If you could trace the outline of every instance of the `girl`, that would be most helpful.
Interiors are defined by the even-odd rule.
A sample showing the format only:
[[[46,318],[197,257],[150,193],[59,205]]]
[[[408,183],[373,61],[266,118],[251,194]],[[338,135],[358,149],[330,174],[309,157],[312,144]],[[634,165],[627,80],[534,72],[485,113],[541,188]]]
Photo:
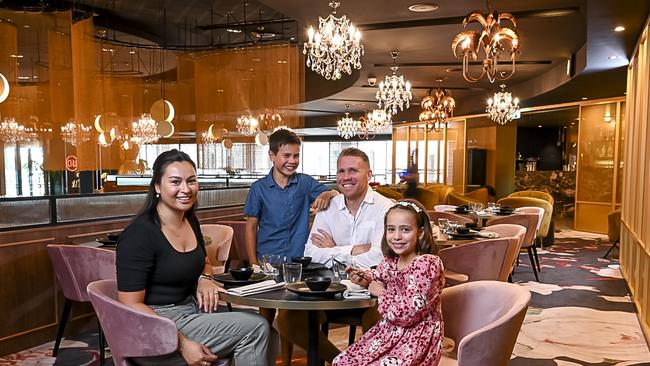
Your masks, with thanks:
[[[440,297],[444,284],[444,276],[442,262],[438,256],[429,254],[435,251],[429,220],[424,208],[417,201],[404,200],[398,202],[388,210],[384,222],[385,231],[382,241],[382,250],[385,257],[375,270],[364,270],[356,268],[348,268],[350,278],[354,283],[368,288],[372,294],[379,297],[378,310],[384,318],[366,333],[355,343],[334,359],[333,366],[342,366],[375,365],[379,366],[398,365],[437,365],[440,359],[443,335],[443,326]]]

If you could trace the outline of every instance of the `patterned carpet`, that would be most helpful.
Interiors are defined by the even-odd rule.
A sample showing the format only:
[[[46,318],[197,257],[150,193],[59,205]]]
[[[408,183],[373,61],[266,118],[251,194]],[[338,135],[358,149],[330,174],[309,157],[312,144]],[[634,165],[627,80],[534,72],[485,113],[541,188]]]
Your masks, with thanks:
[[[513,278],[515,282],[529,289],[532,294],[532,301],[517,341],[510,364],[514,366],[571,366],[575,365],[606,366],[650,365],[650,354],[635,313],[635,309],[619,270],[617,260],[601,258],[609,246],[604,237],[572,231],[564,231],[556,235],[555,246],[539,252],[542,268],[540,275],[541,283],[534,282],[534,277],[526,255],[522,253],[520,265],[516,269]],[[58,359],[51,357],[52,342],[15,354],[0,358],[0,366],[63,365],[67,366],[98,365],[98,358],[96,333],[87,333],[64,340]],[[341,348],[347,347],[347,328],[332,329],[330,338]],[[292,365],[306,365],[304,353],[296,347]],[[106,365],[113,365],[109,359]]]

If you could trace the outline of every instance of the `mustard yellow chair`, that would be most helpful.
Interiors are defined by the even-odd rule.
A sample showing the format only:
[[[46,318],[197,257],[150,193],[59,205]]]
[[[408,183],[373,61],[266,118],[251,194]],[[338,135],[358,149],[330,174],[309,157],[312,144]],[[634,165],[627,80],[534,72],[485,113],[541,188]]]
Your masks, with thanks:
[[[447,204],[460,206],[461,205],[467,205],[473,203],[479,203],[485,205],[487,204],[475,198],[471,197],[467,195],[460,194],[453,191],[447,195]]]
[[[427,190],[422,188],[416,188],[416,193],[414,199],[421,203],[427,210],[432,210],[435,205],[439,203],[439,199],[438,194],[434,191]]]
[[[464,195],[465,197],[477,200],[483,204],[485,206],[487,206],[489,198],[488,189],[486,188],[480,188],[475,190],[474,190]]]
[[[424,187],[424,189],[435,192],[438,194],[438,203],[446,204],[447,202],[447,197],[449,193],[454,191],[454,190],[453,186],[447,185],[438,184],[435,184]]]
[[[552,205],[554,205],[554,198],[548,193],[542,191],[530,190],[526,190],[522,191],[518,191],[511,194],[507,197],[528,197],[540,199],[544,200],[548,202]]]
[[[614,211],[613,211],[608,214],[608,234],[607,232],[609,242],[613,244],[611,246],[603,257],[606,258],[615,247],[619,247],[621,226],[621,210],[619,209]]]
[[[374,187],[375,191],[380,194],[387,198],[395,200],[399,200],[404,199],[404,195],[390,188],[382,186],[376,186],[378,187]]]
[[[547,201],[542,199],[524,196],[516,197],[509,196],[498,200],[497,203],[503,206],[509,206],[514,208],[527,207],[539,207],[544,209],[544,214],[538,232],[538,237],[545,238],[549,233],[549,228],[550,228],[553,210],[553,205]]]

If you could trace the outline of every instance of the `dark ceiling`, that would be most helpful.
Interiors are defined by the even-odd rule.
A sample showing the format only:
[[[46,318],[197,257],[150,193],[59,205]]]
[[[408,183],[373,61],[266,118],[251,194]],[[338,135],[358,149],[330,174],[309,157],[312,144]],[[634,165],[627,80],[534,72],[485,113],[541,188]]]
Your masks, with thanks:
[[[434,12],[418,13],[407,10],[417,0],[343,0],[337,14],[348,16],[361,30],[365,54],[362,58],[362,69],[333,83],[307,70],[306,102],[290,108],[305,112],[307,126],[333,126],[348,104],[355,113],[374,109],[376,88],[368,86],[368,77],[373,76],[380,81],[390,72],[391,50],[399,50],[399,72],[414,85],[414,96],[410,109],[399,113],[393,120],[417,120],[420,99],[433,87],[447,87],[457,102],[457,115],[483,112],[485,99],[499,87],[484,80],[474,83],[466,82],[459,71],[461,60],[454,58],[450,45],[454,36],[462,30],[462,20],[471,10],[488,11],[484,0],[434,0],[439,7]],[[521,105],[525,107],[579,100],[583,97],[591,99],[624,95],[626,79],[626,66],[650,10],[650,0],[497,0],[490,3],[495,10],[511,12],[516,18],[522,44],[515,75],[505,82],[510,90],[522,100]],[[163,45],[173,49],[232,47],[263,43],[290,42],[300,44],[306,39],[306,27],[317,24],[318,16],[326,17],[329,12],[328,0],[185,0],[113,0],[43,1],[0,0],[0,8],[34,11],[47,11],[74,8],[77,17],[93,15],[97,25],[141,40]],[[627,29],[619,33],[612,31],[619,24]],[[571,60],[570,76],[566,72],[566,60]]]

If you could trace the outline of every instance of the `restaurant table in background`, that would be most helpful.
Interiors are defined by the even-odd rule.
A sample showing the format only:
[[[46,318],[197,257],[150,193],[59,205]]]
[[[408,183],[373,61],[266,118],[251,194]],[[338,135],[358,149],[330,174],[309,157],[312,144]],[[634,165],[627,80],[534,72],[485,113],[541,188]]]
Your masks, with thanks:
[[[226,302],[231,303],[248,306],[253,306],[261,308],[269,308],[291,310],[299,310],[308,311],[309,317],[309,346],[307,351],[308,365],[315,366],[320,364],[320,358],[318,352],[319,336],[320,328],[318,318],[318,311],[329,310],[340,310],[369,308],[374,307],[377,303],[376,298],[364,299],[344,299],[340,293],[331,298],[325,297],[304,297],[284,289],[268,292],[246,296],[239,296],[228,293],[220,293],[220,299]],[[333,277],[330,270],[330,277]]]

